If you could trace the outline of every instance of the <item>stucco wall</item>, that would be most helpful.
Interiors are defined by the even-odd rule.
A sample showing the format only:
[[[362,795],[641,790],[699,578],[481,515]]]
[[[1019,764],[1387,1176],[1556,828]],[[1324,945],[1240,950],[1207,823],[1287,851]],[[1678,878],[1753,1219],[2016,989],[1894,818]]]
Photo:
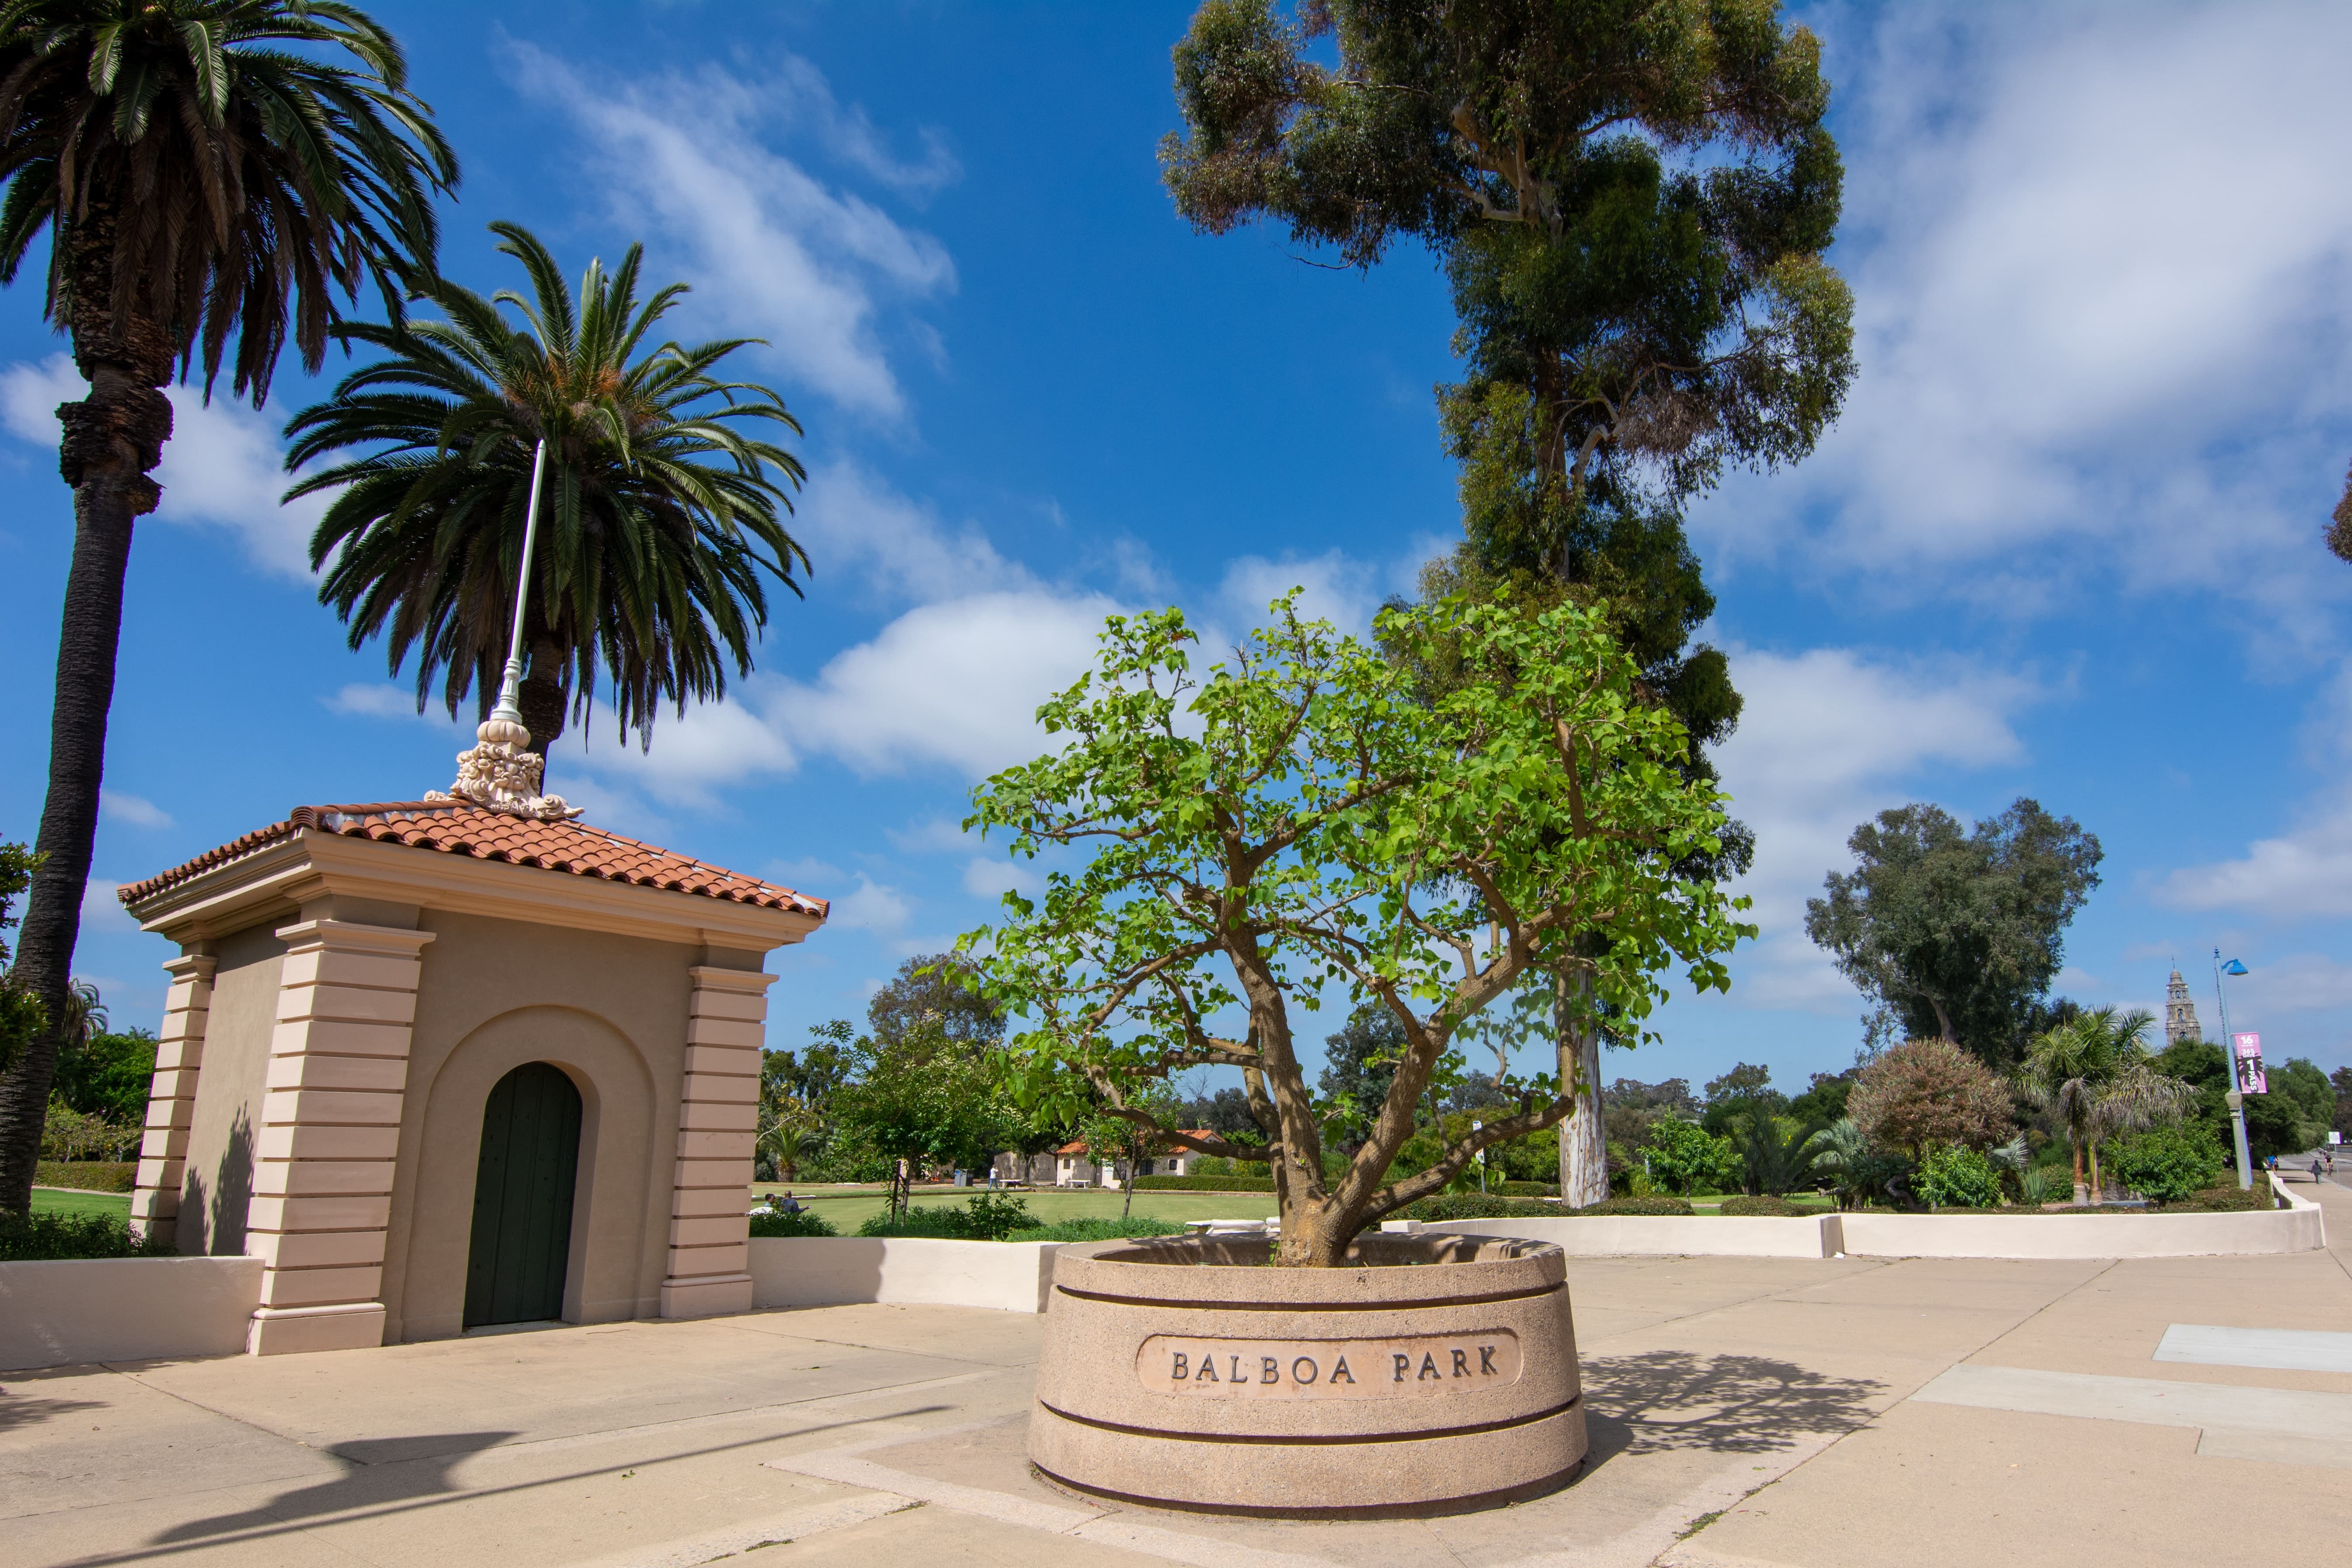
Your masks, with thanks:
[[[754,1307],[773,1308],[871,1302],[967,1306],[1031,1313],[1045,1311],[1058,1243],[986,1242],[933,1238],[807,1237],[753,1237],[750,1245],[750,1270],[754,1279]]]
[[[249,1320],[257,1305],[263,1268],[262,1259],[238,1257],[0,1262],[0,1371],[110,1361],[128,1361],[230,1354],[244,1350]]]
[[[419,923],[436,938],[424,952],[383,1279],[386,1342],[446,1337],[460,1333],[483,1107],[496,1080],[524,1061],[546,1060],[564,1068],[583,1093],[583,1127],[565,1315],[572,1321],[607,1321],[656,1314],[666,1261],[691,965],[701,963],[758,970],[760,956],[427,910]]]
[[[217,963],[190,1130],[188,1152],[174,1242],[184,1255],[237,1256],[244,1251],[255,1146],[276,1012],[284,945],[274,933],[283,919],[274,919],[224,938],[212,945]]]

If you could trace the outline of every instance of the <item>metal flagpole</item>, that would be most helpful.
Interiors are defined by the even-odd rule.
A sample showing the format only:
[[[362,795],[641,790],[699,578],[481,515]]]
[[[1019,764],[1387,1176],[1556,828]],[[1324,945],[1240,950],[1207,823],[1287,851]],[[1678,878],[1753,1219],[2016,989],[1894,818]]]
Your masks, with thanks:
[[[521,650],[529,577],[532,561],[546,445],[543,436],[537,444],[527,508],[526,531],[519,573],[509,657],[505,664],[500,694],[490,717],[519,724],[522,721],[519,710],[519,687],[522,673]]]
[[[2231,1088],[2224,1098],[2231,1112],[2235,1152],[2242,1190],[2250,1189],[2252,1182],[2250,1151],[2243,1109],[2243,1094],[2240,1089],[2235,1045],[2229,1027],[2222,967],[2217,945],[2213,952],[2218,1002],[2224,1041],[2225,1063],[2231,1074]]]

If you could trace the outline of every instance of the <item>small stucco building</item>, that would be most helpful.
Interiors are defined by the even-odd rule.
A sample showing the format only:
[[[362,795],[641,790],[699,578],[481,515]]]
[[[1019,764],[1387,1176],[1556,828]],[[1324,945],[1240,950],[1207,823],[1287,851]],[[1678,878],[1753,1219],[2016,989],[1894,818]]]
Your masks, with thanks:
[[[248,1348],[262,1353],[435,1339],[497,1322],[685,1317],[750,1309],[746,1234],[770,952],[805,939],[826,917],[824,901],[567,818],[551,820],[441,798],[376,805],[312,805],[121,892],[142,926],[178,943],[132,1209],[133,1222],[191,1254],[257,1255],[266,1266]]]

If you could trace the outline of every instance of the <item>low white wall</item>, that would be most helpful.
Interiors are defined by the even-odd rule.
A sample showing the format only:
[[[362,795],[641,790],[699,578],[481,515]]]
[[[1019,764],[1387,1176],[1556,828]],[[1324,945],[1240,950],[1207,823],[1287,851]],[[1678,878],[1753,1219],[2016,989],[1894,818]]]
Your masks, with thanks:
[[[1833,1237],[1826,1244],[1822,1217],[1624,1215],[1594,1215],[1582,1217],[1467,1220],[1431,1223],[1429,1230],[1522,1237],[1558,1244],[1569,1256],[1728,1256],[1821,1258],[1837,1251]]]
[[[168,1359],[239,1353],[245,1349],[247,1328],[258,1301],[263,1263],[257,1257],[192,1257],[179,1258],[0,1262],[0,1369],[16,1370],[88,1363]]]
[[[1045,1311],[1057,1243],[975,1241],[926,1238],[813,1237],[752,1237],[748,1268],[753,1279],[755,1309],[874,1302],[967,1306],[1031,1313]]]

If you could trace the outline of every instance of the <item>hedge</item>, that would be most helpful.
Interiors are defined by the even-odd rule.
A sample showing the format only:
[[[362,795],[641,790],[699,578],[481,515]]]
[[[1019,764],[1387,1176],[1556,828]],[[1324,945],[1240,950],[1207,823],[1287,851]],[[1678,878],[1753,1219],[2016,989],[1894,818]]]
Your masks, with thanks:
[[[1740,1217],[1806,1217],[1816,1215],[1819,1211],[1803,1207],[1780,1197],[1772,1195],[1752,1196],[1739,1194],[1726,1198],[1718,1209],[1721,1215]]]
[[[39,1186],[126,1194],[135,1188],[136,1162],[74,1162],[37,1161],[34,1184]]]
[[[753,1237],[828,1237],[839,1235],[835,1226],[808,1209],[804,1208],[795,1212],[779,1212],[752,1215],[750,1220],[750,1235]]]
[[[1273,1178],[1239,1175],[1204,1175],[1166,1176],[1146,1175],[1134,1178],[1133,1185],[1136,1191],[1181,1191],[1242,1193],[1271,1193],[1274,1189]]]
[[[177,1250],[167,1242],[132,1237],[124,1220],[105,1215],[69,1215],[40,1212],[20,1214],[0,1209],[0,1262],[174,1256]]]

